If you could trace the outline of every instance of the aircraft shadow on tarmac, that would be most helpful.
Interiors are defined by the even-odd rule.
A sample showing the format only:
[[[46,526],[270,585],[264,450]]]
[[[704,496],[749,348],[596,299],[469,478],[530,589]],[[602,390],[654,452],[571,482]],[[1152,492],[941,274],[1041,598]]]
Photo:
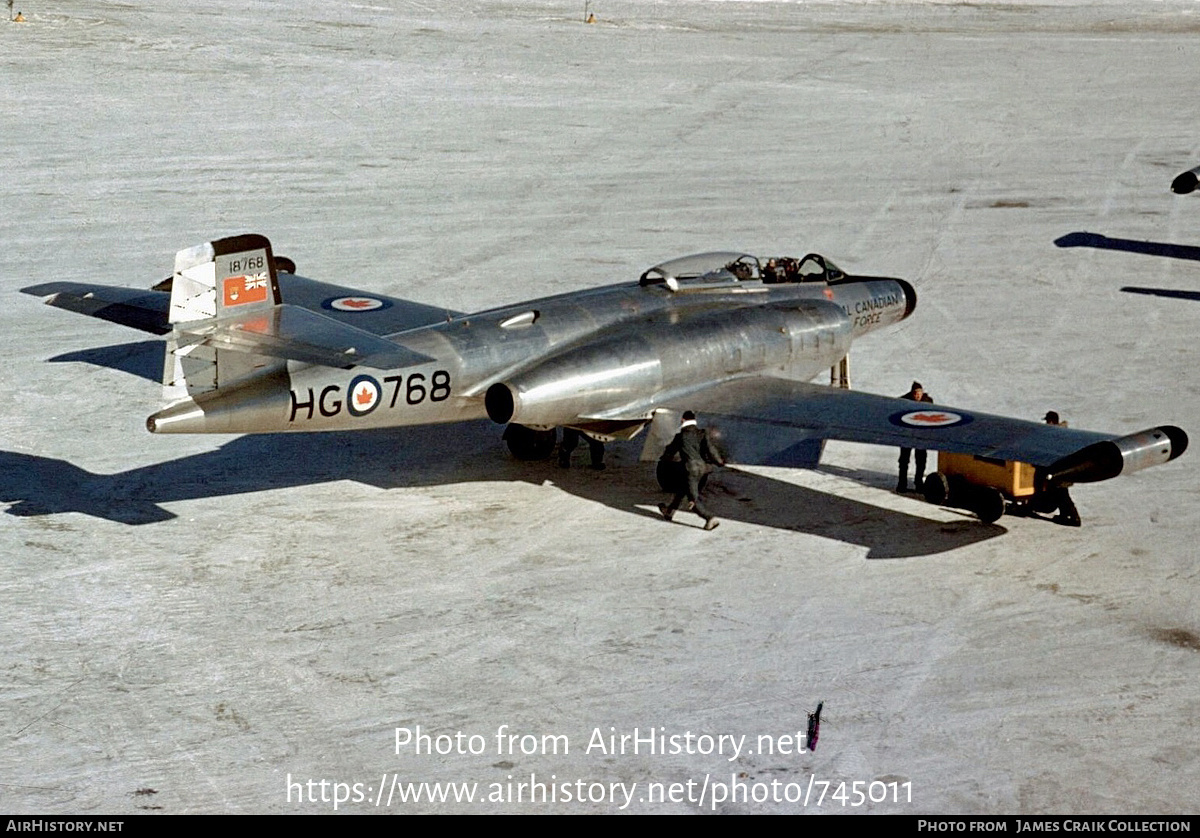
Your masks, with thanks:
[[[580,465],[565,471],[552,462],[520,462],[506,455],[496,426],[485,421],[457,425],[307,434],[247,435],[211,451],[109,475],[93,474],[67,461],[0,450],[0,501],[10,504],[8,514],[21,517],[76,512],[133,526],[166,521],[177,516],[159,504],[347,480],[386,489],[482,482],[522,481],[536,485],[552,484],[563,491],[618,510],[654,518],[663,526],[655,505],[668,497],[657,488],[653,463],[628,462],[641,447],[612,448],[609,470],[597,473],[585,467],[586,453],[575,455]],[[947,523],[819,492],[766,476],[731,468],[718,471],[706,496],[718,518],[801,532],[868,547],[868,558],[902,558],[939,553],[994,537],[1007,531],[969,517]],[[701,524],[697,516],[681,511],[672,526]]]
[[[634,462],[642,442],[611,448],[612,468],[599,473],[586,468],[587,451],[576,455],[577,468],[562,470],[553,462],[520,462],[506,455],[497,425],[485,421],[347,432],[247,435],[235,439],[216,450],[110,475],[94,474],[62,460],[0,450],[0,502],[11,504],[7,514],[24,517],[76,512],[133,526],[166,521],[178,517],[159,504],[347,480],[387,489],[488,481],[521,481],[537,485],[551,483],[563,491],[615,509],[661,520],[656,504],[670,497],[659,490],[652,463]],[[963,513],[962,520],[947,523],[832,495],[731,467],[716,472],[705,497],[717,518],[806,533],[868,548],[868,558],[897,558],[936,554],[1002,535],[1006,530]],[[149,340],[64,353],[50,362],[83,362],[124,372],[156,382],[161,378],[163,341]],[[877,488],[888,488],[892,476],[820,466],[822,470]],[[698,516],[680,511],[673,526],[700,524]]]
[[[1147,241],[1140,241],[1108,237],[1101,234],[1085,232],[1074,232],[1061,237],[1054,242],[1057,247],[1087,247],[1122,251],[1162,257],[1196,261],[1200,261],[1200,247]],[[1194,291],[1132,286],[1125,286],[1120,289],[1122,292],[1200,301],[1200,292]]]
[[[114,345],[65,353],[49,359],[50,363],[83,362],[124,372],[157,383],[161,383],[163,370],[164,342],[160,340],[149,340],[137,342]]]

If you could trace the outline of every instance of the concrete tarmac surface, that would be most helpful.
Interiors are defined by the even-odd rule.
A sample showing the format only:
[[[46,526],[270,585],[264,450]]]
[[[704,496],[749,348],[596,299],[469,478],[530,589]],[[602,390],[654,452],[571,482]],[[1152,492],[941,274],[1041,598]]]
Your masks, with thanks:
[[[640,442],[611,446],[607,472],[512,460],[491,423],[349,434],[227,437],[150,436],[143,420],[160,406],[161,343],[148,335],[43,306],[19,288],[56,279],[148,287],[170,273],[175,250],[228,234],[262,232],[309,277],[467,311],[635,278],[650,264],[717,248],[795,257],[817,250],[851,272],[906,277],[921,299],[909,321],[854,344],[853,386],[895,396],[917,378],[939,402],[1034,419],[1054,408],[1075,427],[1125,433],[1168,422],[1200,435],[1200,198],[1170,194],[1171,178],[1200,162],[1194,108],[1200,12],[1195,3],[591,2],[598,23],[582,23],[583,3],[536,0],[190,3],[24,3],[25,24],[0,22],[0,388],[0,812],[43,814],[417,812],[738,812],[968,814],[1195,813],[1200,807],[1199,454],[1074,492],[1082,528],[1006,516],[993,525],[894,491],[896,450],[830,443],[820,470],[739,467],[716,474],[711,499],[723,526],[703,533],[694,515],[663,523],[651,464],[639,463]],[[802,750],[806,714],[825,701],[818,749]]]

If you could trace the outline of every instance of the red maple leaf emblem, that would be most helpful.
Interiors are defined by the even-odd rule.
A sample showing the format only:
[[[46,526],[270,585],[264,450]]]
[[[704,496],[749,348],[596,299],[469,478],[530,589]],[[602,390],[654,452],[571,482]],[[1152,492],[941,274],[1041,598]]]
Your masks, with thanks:
[[[371,387],[364,385],[355,395],[355,400],[358,405],[363,406],[370,404],[374,398],[374,393]]]
[[[341,305],[348,308],[365,308],[372,307],[376,302],[372,300],[360,299],[346,299],[341,301]]]
[[[917,413],[909,416],[910,420],[916,422],[938,423],[946,421],[953,418],[944,413]]]

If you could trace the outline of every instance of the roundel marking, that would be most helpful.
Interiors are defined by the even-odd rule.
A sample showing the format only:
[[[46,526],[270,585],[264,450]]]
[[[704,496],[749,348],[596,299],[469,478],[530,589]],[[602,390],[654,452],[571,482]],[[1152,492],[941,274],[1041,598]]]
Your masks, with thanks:
[[[348,390],[347,407],[352,416],[362,416],[370,413],[377,407],[381,400],[381,386],[373,377],[366,375],[361,375],[354,378],[350,384]]]
[[[360,312],[377,310],[389,307],[390,303],[378,298],[367,296],[346,296],[342,297],[332,298],[322,301],[322,307],[327,309],[345,312]]]
[[[951,411],[933,409],[899,412],[889,417],[889,421],[893,424],[903,426],[929,428],[942,428],[963,425],[971,422],[974,418],[969,415]]]

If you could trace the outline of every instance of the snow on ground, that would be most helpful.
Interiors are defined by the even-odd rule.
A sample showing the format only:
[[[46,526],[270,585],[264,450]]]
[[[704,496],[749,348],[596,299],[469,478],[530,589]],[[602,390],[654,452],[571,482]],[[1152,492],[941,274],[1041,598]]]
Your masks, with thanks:
[[[1200,246],[1200,202],[1168,193],[1171,177],[1200,161],[1190,104],[1199,54],[1197,4],[603,2],[591,27],[575,2],[329,2],[304,11],[288,3],[73,2],[24,7],[27,23],[0,26],[0,130],[6,158],[0,204],[0,384],[8,396],[0,417],[0,601],[0,810],[18,813],[318,812],[341,782],[339,811],[619,812],[637,812],[1184,813],[1197,811],[1200,630],[1195,560],[1200,521],[1194,451],[1163,467],[1075,491],[1083,528],[1005,517],[994,526],[893,493],[895,450],[831,444],[822,470],[742,469],[721,474],[713,498],[724,524],[714,534],[658,520],[653,478],[633,445],[613,448],[607,473],[512,462],[489,424],[312,437],[155,437],[142,424],[159,405],[156,376],[160,350],[132,331],[42,307],[18,288],[55,279],[147,286],[168,274],[175,250],[225,234],[263,232],[309,276],[466,310],[628,279],[667,257],[720,248],[829,256],[850,271],[908,277],[921,295],[915,316],[853,349],[854,386],[897,395],[916,377],[942,402],[1034,418],[1053,407],[1078,427],[1125,432],[1171,422],[1197,434],[1200,301],[1122,292],[1127,285],[1200,293],[1200,269],[1184,246],[1148,256],[1121,241]],[[398,802],[398,783],[469,783],[502,802]],[[888,793],[887,803],[787,802],[812,779]],[[605,753],[593,735],[672,735],[683,753]],[[818,750],[797,755],[791,741],[819,699],[826,707]],[[395,733],[464,736],[449,754],[417,753]],[[692,753],[723,734],[746,737],[738,753]],[[553,789],[553,801],[515,801],[530,779]]]

